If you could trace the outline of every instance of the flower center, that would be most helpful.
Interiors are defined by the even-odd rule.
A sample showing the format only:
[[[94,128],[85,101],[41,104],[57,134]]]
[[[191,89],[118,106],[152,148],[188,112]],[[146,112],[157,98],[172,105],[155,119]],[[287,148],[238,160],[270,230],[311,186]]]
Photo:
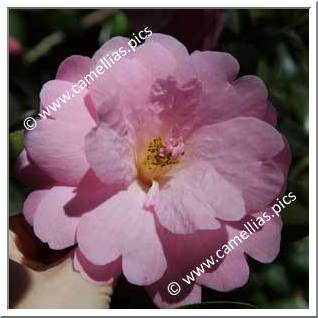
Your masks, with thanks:
[[[147,181],[157,179],[171,169],[172,166],[180,162],[180,157],[184,155],[184,145],[183,141],[181,137],[177,138],[170,138],[164,141],[163,141],[161,137],[157,137],[152,140],[148,145],[145,152],[141,159],[140,165],[142,178]]]

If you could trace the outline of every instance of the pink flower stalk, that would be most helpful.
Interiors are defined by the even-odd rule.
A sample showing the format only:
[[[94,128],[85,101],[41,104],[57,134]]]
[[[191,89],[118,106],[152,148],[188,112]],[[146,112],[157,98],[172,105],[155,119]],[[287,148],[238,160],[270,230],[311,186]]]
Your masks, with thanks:
[[[171,36],[154,34],[134,52],[124,57],[48,119],[39,121],[36,129],[25,134],[26,147],[17,164],[19,174],[24,181],[38,189],[29,195],[24,205],[24,217],[33,227],[35,234],[53,249],[61,249],[77,245],[74,255],[74,268],[95,285],[114,281],[122,273],[130,283],[144,286],[158,307],[175,307],[201,301],[201,285],[224,292],[243,286],[249,278],[247,255],[263,263],[273,262],[279,251],[280,243],[281,222],[278,217],[266,223],[263,227],[190,285],[184,284],[179,295],[173,296],[168,293],[167,286],[172,280],[180,283],[182,278],[243,229],[243,224],[252,218],[256,220],[284,191],[290,160],[290,151],[286,140],[275,128],[276,114],[268,99],[266,87],[260,79],[254,76],[237,77],[240,65],[230,54],[211,51],[188,53],[185,47]],[[95,68],[101,58],[121,47],[127,48],[128,39],[116,37],[104,44],[92,57],[71,56],[60,65],[55,79],[45,84],[40,94],[42,107],[49,104]]]

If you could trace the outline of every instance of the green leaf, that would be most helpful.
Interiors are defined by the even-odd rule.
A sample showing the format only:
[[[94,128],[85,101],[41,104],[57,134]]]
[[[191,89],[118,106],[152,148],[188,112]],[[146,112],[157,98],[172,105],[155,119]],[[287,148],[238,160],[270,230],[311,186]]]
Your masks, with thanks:
[[[267,286],[271,289],[276,293],[282,295],[286,294],[287,295],[289,294],[291,290],[291,286],[285,267],[284,267],[280,264],[272,264],[269,266],[265,267],[264,271],[263,271],[262,275]]]
[[[24,187],[18,183],[12,178],[10,178],[9,181],[9,216],[21,214],[22,212],[24,200],[30,191],[25,187]]]
[[[10,133],[9,138],[9,144],[10,154],[10,158],[14,161],[16,160],[19,154],[20,154],[24,147],[24,130],[20,130]]]
[[[25,24],[24,15],[20,13],[21,12],[15,9],[10,9],[9,12],[9,35],[21,41],[25,40],[25,34],[26,36],[25,30],[27,29]]]
[[[128,33],[130,28],[128,19],[124,12],[118,11],[109,18],[103,25],[100,32],[99,37],[99,43],[102,44],[114,36],[125,35]]]

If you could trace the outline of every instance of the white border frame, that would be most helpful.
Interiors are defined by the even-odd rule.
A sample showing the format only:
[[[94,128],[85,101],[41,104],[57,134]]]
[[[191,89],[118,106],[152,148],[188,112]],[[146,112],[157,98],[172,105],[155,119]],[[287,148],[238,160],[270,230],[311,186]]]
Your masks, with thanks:
[[[0,316],[61,316],[123,316],[127,315],[136,316],[207,316],[211,315],[216,316],[316,316],[316,184],[316,2],[312,0],[295,1],[269,0],[265,1],[245,0],[240,1],[230,0],[198,0],[188,3],[182,2],[183,6],[178,5],[170,0],[158,0],[149,2],[142,0],[134,1],[116,0],[110,0],[106,2],[102,0],[90,0],[90,6],[80,5],[78,0],[48,0],[44,2],[40,0],[29,0],[23,4],[18,0],[2,0],[0,4],[0,42],[2,46],[0,53],[0,73],[3,80],[0,89],[1,102],[0,112],[3,122],[1,127],[0,144],[0,150],[8,147],[8,116],[7,112],[8,98],[8,84],[7,73],[8,67],[7,50],[3,49],[3,44],[7,43],[8,21],[7,8],[26,8],[37,7],[41,8],[58,7],[90,8],[94,7],[101,8],[106,6],[118,8],[141,7],[153,7],[157,8],[164,7],[201,7],[230,8],[234,7],[247,8],[310,8],[309,35],[310,40],[309,49],[309,122],[310,137],[309,142],[310,148],[309,162],[310,166],[309,185],[310,202],[309,207],[310,214],[309,235],[310,249],[309,262],[309,309],[243,309],[239,310],[229,309],[115,309],[103,309],[7,309],[8,290],[6,285],[8,272],[7,255],[7,241],[8,175],[8,153],[6,160],[1,156],[1,175],[7,178],[1,178],[1,189],[7,189],[1,192],[1,212],[0,219],[2,242],[0,246],[1,264],[0,276],[3,286],[0,296]]]

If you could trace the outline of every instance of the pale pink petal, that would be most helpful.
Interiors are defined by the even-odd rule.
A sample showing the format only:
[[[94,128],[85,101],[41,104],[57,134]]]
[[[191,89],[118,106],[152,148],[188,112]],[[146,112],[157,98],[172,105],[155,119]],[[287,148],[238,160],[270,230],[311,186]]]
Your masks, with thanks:
[[[156,181],[152,181],[152,185],[148,191],[144,205],[144,206],[146,209],[150,209],[154,207],[159,203],[158,200],[160,199],[159,194],[159,183]]]
[[[121,260],[119,259],[113,262],[106,265],[95,265],[89,262],[81,252],[78,248],[74,251],[73,263],[74,269],[80,273],[82,277],[93,284],[97,286],[103,286],[108,285],[106,286],[114,285],[118,277],[121,273]]]
[[[222,263],[212,273],[206,273],[199,278],[197,282],[200,284],[213,289],[224,292],[243,286],[247,283],[249,275],[249,268],[244,253],[263,263],[268,263],[273,261],[276,257],[280,248],[280,236],[282,224],[281,220],[272,212],[270,208],[266,208],[266,218],[263,213],[255,213],[247,218],[247,216],[239,222],[225,226],[229,236],[227,246],[231,246],[231,250],[229,254],[224,254],[224,250],[220,244],[219,248],[223,250],[220,254],[226,257],[222,259],[218,259],[214,253],[214,259]],[[244,238],[240,235],[241,231],[245,231]],[[232,243],[229,242],[234,239]]]
[[[163,274],[166,269],[166,262],[161,245],[160,241],[156,233],[155,221],[152,214],[144,210],[143,207],[146,195],[137,184],[132,184],[127,191],[121,191],[102,204],[92,212],[83,216],[78,229],[77,236],[79,247],[87,259],[91,262],[97,265],[103,265],[112,262],[122,255],[123,267],[124,273],[129,281],[139,285],[148,285],[159,279]],[[102,250],[99,246],[103,246]]]
[[[85,56],[74,55],[67,58],[61,63],[59,67],[56,75],[56,79],[77,83],[93,70],[94,70],[95,65],[94,64],[90,58]]]
[[[107,200],[112,196],[122,189],[122,187],[119,187],[113,184],[106,185],[98,179],[95,175],[92,170],[89,170],[74,191],[74,197],[63,207],[68,215],[81,215],[91,211]]]
[[[135,129],[140,140],[145,135],[153,134],[152,131],[157,130],[155,122],[157,119],[150,113],[150,108],[146,106],[149,102],[149,92],[153,81],[150,72],[138,62],[133,59],[124,58],[117,63],[121,65],[117,68],[117,64],[106,72],[101,79],[94,82],[90,89],[89,98],[86,99],[86,104],[88,108],[96,109],[97,113],[96,117],[98,121],[102,121],[109,122],[110,113],[115,112],[120,115],[122,120],[119,122],[129,121],[130,125]]]
[[[220,265],[217,269],[210,273],[205,273],[198,278],[197,283],[206,287],[222,292],[227,292],[236,288],[241,287],[247,283],[249,276],[249,267],[247,263],[246,259],[243,253],[235,250],[226,256]]]
[[[247,211],[256,210],[268,205],[271,201],[281,190],[284,184],[285,178],[283,172],[280,167],[275,163],[274,159],[279,153],[285,149],[285,143],[283,137],[271,126],[266,123],[254,118],[237,118],[228,121],[208,126],[204,126],[197,130],[186,143],[187,146],[185,160],[191,162],[195,160],[200,160],[208,162],[228,181],[243,195]]]
[[[40,106],[43,116],[44,114],[44,110],[49,113],[52,118],[58,119],[69,124],[70,121],[80,123],[84,131],[87,127],[91,128],[95,123],[95,122],[88,111],[84,102],[84,97],[88,94],[88,90],[85,88],[81,90],[77,87],[74,88],[74,83],[58,79],[49,81],[43,85],[40,94]]]
[[[105,125],[100,125],[91,131],[86,138],[86,145],[85,147],[87,159],[93,171],[100,180],[106,184],[129,185],[135,177],[136,171],[134,160],[133,145],[125,133],[119,133]]]
[[[84,138],[89,131],[95,126],[95,122],[87,110],[83,100],[83,95],[79,94],[70,100],[53,114],[54,118],[38,120],[36,129],[27,132],[25,138],[26,150],[32,162],[33,162],[51,178],[65,185],[77,185],[89,168],[84,151]],[[56,80],[51,81],[44,85],[41,94],[41,100],[44,103],[60,93],[65,89],[70,87],[71,83],[63,81]]]
[[[173,77],[169,77],[166,79],[160,79],[155,82],[151,88],[150,99],[151,103],[150,107],[161,120],[164,124],[165,130],[167,134],[174,129],[178,129],[179,133],[184,137],[192,130],[195,123],[193,118],[196,114],[196,109],[200,102],[201,94],[201,85],[198,80],[189,78],[188,80],[181,85]]]
[[[162,276],[166,269],[166,262],[163,250],[159,239],[157,236],[152,214],[145,217],[148,221],[143,221],[144,225],[140,226],[136,223],[131,225],[136,227],[139,233],[129,234],[126,240],[133,240],[135,247],[124,247],[124,253],[122,257],[122,264],[123,272],[128,281],[137,285],[148,285],[159,279]]]
[[[176,46],[173,47],[170,45],[172,43],[171,39],[166,39],[166,41],[162,40],[163,41],[153,41],[149,40],[144,43],[138,47],[134,55],[133,54],[133,59],[137,61],[147,69],[149,70],[152,75],[154,79],[165,78],[174,73],[182,59],[183,54],[180,55],[180,45],[176,43]],[[184,53],[184,58],[187,56],[185,51]],[[168,45],[168,41],[171,43]]]
[[[258,210],[271,203],[272,200],[281,193],[285,183],[285,178],[283,172],[274,162],[270,161],[250,163],[242,163],[238,161],[234,163],[229,160],[224,160],[223,164],[219,163],[214,165],[217,170],[233,185],[242,192],[246,207],[248,213]]]
[[[153,302],[160,308],[168,308],[166,309],[173,308],[177,308],[193,304],[197,304],[201,302],[201,288],[199,285],[195,284],[194,285],[192,289],[186,296],[183,300],[176,302],[170,303],[162,299],[160,293],[156,293],[153,297],[151,292],[150,294],[153,298]]]
[[[128,116],[133,114],[135,116],[139,114],[135,112],[145,112],[146,108],[145,106],[149,100],[149,94],[150,88],[153,82],[151,75],[148,69],[144,67],[140,63],[133,59],[123,58],[120,62],[120,67],[110,69],[111,77],[107,75],[111,80],[107,79],[106,86],[107,84],[107,91],[105,91],[105,81],[96,82],[95,88],[101,92],[103,92],[106,97],[110,95],[109,90],[117,91],[119,96],[123,111]]]
[[[102,58],[109,59],[110,54],[116,51],[117,52],[121,47],[125,49],[125,50],[129,50],[130,48],[128,45],[129,38],[121,37],[122,36],[118,36],[112,38],[108,41],[103,44],[101,48],[98,49],[95,53],[92,58],[96,64],[100,63],[100,59],[104,59]],[[128,57],[131,53],[131,52],[127,55]]]
[[[203,89],[202,99],[197,111],[197,116],[195,120],[198,126],[210,124],[241,116],[251,116],[259,118],[273,125],[276,125],[276,112],[271,104],[267,101],[268,95],[266,87],[261,79],[255,76],[248,75],[239,78],[235,80],[239,70],[239,63],[229,54],[221,52],[193,52],[184,64],[180,65],[178,73],[188,76],[196,77],[202,83]]]
[[[189,59],[189,63],[193,64],[193,66],[199,79],[202,81],[204,89],[213,88],[216,84],[233,81],[236,77],[239,71],[239,64],[237,60],[231,55],[227,53],[223,52],[213,52],[207,51],[203,52],[195,51],[190,55]]]
[[[25,149],[23,149],[18,158],[15,164],[14,171],[15,174],[18,179],[25,184],[34,188],[48,188],[54,184],[54,180],[47,175],[37,166],[33,163],[30,162]]]
[[[39,203],[33,216],[33,228],[36,235],[42,241],[48,243],[51,249],[63,249],[73,245],[76,243],[75,236],[76,229],[79,221],[79,217],[67,215],[64,209],[65,204],[74,196],[74,188],[70,187],[62,187],[54,187],[46,192],[45,196],[43,196]]]
[[[198,162],[186,167],[173,175],[170,180],[163,184],[160,190],[160,198],[159,203],[154,207],[160,223],[169,230],[175,233],[191,233],[200,229],[215,229],[219,227],[219,223],[216,218],[227,220],[239,220],[245,213],[245,208],[243,199],[240,192],[228,182],[210,165]],[[231,200],[227,200],[230,196]]]
[[[86,129],[73,120],[67,124],[59,120],[54,120],[48,119],[39,121],[37,127],[32,131],[26,133],[25,140],[26,148],[28,154],[35,163],[38,166],[50,177],[60,183],[66,185],[77,185],[89,169],[84,150],[84,136],[88,133],[88,129]]]
[[[154,42],[160,45],[166,49],[172,54],[174,55],[175,59],[181,61],[189,56],[187,49],[183,44],[171,36],[169,35],[157,33],[154,33],[146,39],[145,43],[147,44],[153,42]]]
[[[193,270],[208,258],[215,253],[218,248],[227,242],[228,238],[225,228],[223,227],[217,230],[211,230],[197,231],[192,234],[182,235],[172,233],[161,226],[158,230],[168,263],[167,270],[162,278],[147,288],[148,292],[152,298],[156,297],[157,304],[167,304],[164,306],[176,306],[183,303],[195,302],[195,299],[191,299],[191,293],[196,287],[196,281],[197,277],[194,275],[192,280],[184,281],[183,279]],[[171,295],[168,291],[168,285],[173,282],[177,282],[180,286],[180,293],[176,295]],[[217,269],[220,263],[215,265],[215,268],[207,269],[207,272]]]
[[[266,87],[261,79],[255,76],[243,76],[231,83],[226,83],[222,85],[218,85],[209,87],[210,92],[203,91],[202,103],[198,110],[198,122],[202,125],[210,124],[227,120],[238,117],[255,117],[268,122],[273,125],[276,124],[276,113],[273,107],[268,101],[268,95]]]
[[[250,236],[249,239],[243,242],[243,248],[246,253],[253,258],[263,263],[271,263],[277,256],[280,250],[281,234],[282,224],[282,220],[274,214],[271,209],[267,208],[266,210],[271,219],[265,223],[261,230]],[[256,213],[252,215],[257,221],[258,216],[264,218],[261,213]]]
[[[238,160],[248,162],[264,161],[272,158],[285,148],[284,141],[282,135],[274,128],[261,120],[254,118],[246,118],[242,117],[211,125],[201,127],[193,134],[187,142],[188,153],[191,159],[194,158],[216,162],[229,158],[233,158],[233,161]]]
[[[286,179],[287,179],[288,175],[288,173],[292,159],[291,150],[286,137],[284,135],[283,138],[285,146],[283,150],[273,158],[273,160],[279,169],[283,172]]]
[[[23,214],[27,222],[31,225],[33,225],[33,220],[35,212],[36,212],[41,201],[44,197],[50,190],[38,190],[30,193],[24,202],[23,209]]]
[[[146,104],[150,87],[152,83],[152,78],[150,72],[140,63],[136,60],[129,58],[134,54],[131,52],[125,56],[122,56],[121,59],[116,62],[92,83],[90,93],[91,99],[97,110],[103,106],[105,99],[109,99],[109,97],[117,94],[120,99],[119,103],[125,116],[133,113],[135,117],[139,115],[135,110],[139,111],[146,108],[143,106]],[[93,58],[97,64],[100,64],[99,60],[113,52],[117,52],[119,48],[127,50],[128,39],[120,37],[116,37],[108,41],[104,45],[100,50],[96,52]]]

